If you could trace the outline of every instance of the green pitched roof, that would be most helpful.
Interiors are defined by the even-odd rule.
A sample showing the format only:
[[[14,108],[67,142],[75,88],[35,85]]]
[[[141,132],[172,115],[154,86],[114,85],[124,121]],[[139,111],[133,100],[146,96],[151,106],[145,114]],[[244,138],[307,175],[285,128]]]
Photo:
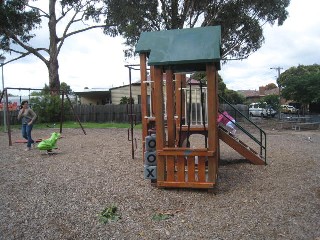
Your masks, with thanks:
[[[148,65],[153,65],[170,66],[171,68],[183,70],[205,70],[205,63],[210,63],[214,62],[220,64],[221,26],[209,26],[207,27],[169,30],[152,32],[142,32],[136,47],[135,51],[139,53],[149,53]]]

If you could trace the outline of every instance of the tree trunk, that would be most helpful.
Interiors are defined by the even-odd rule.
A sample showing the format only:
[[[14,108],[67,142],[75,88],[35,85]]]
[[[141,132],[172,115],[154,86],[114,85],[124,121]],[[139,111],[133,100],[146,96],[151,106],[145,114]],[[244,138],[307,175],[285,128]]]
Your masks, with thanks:
[[[51,95],[57,95],[59,94],[60,86],[59,74],[58,69],[59,69],[58,56],[58,44],[59,40],[56,33],[56,25],[57,23],[55,11],[56,0],[50,0],[49,3],[49,13],[50,17],[48,25],[49,25],[50,41],[50,58],[47,67],[48,67],[49,75],[49,86]]]
[[[50,56],[49,65],[48,64],[49,78],[49,86],[51,95],[58,95],[59,93],[60,88],[59,71],[58,73],[59,65],[57,55],[53,56]]]

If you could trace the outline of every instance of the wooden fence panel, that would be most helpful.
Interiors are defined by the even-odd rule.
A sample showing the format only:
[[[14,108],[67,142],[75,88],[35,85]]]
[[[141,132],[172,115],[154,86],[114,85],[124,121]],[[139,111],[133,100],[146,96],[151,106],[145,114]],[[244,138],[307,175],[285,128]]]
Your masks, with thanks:
[[[130,119],[128,115],[130,112],[130,106],[125,104],[115,105],[76,105],[74,108],[75,112],[78,116],[81,122],[112,122],[127,123]],[[133,113],[135,116],[137,122],[141,122],[141,104],[133,104]],[[66,120],[74,120],[72,112],[66,114]]]
[[[130,119],[129,115],[130,111],[130,106],[125,104],[115,105],[109,104],[107,105],[75,105],[74,108],[75,112],[78,116],[81,122],[110,122],[125,123],[129,123]],[[133,119],[135,118],[137,123],[141,123],[141,104],[133,104]],[[197,107],[194,103],[192,106],[192,118],[195,119],[197,118],[200,124],[201,115],[200,111],[201,105],[197,103]],[[232,108],[226,105],[221,104],[223,108],[229,112],[237,121],[241,120],[241,116],[235,112]],[[18,111],[10,111],[10,124],[17,124],[21,123],[17,120]],[[241,111],[245,116],[248,116],[248,106],[239,104],[233,106]],[[70,112],[65,112],[64,121],[76,121],[76,120],[71,110]],[[0,125],[3,125],[3,111],[0,111]]]

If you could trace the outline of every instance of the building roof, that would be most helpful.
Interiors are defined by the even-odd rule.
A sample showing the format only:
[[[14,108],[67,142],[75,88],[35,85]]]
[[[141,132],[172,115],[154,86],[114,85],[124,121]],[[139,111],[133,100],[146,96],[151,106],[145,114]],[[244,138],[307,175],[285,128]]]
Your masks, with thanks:
[[[247,98],[250,97],[258,97],[259,95],[259,91],[255,90],[238,90],[237,92],[241,94]]]
[[[109,91],[109,88],[93,88],[91,89],[87,88],[89,89],[84,89],[81,91],[74,91],[75,93],[79,93],[94,92],[104,92]]]
[[[275,89],[265,90],[265,95],[279,95],[279,88],[273,88]]]
[[[259,90],[238,90],[237,92],[241,94],[247,98],[262,97],[269,95],[279,95],[279,88],[269,89],[271,90],[265,90],[264,87],[260,87]]]
[[[75,91],[74,93],[79,96],[104,96],[110,92],[110,89],[106,88],[95,88],[91,89],[85,89],[81,91]]]

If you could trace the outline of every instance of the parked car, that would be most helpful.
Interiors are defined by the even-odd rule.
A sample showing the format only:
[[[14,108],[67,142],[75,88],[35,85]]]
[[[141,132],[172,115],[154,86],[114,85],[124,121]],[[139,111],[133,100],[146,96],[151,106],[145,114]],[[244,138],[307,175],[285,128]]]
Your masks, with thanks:
[[[298,113],[299,110],[292,106],[288,105],[281,105],[280,109],[281,113],[285,113],[294,114]]]
[[[249,114],[250,116],[267,117],[274,117],[276,115],[276,111],[269,105],[266,104],[268,103],[251,103],[249,106]]]

